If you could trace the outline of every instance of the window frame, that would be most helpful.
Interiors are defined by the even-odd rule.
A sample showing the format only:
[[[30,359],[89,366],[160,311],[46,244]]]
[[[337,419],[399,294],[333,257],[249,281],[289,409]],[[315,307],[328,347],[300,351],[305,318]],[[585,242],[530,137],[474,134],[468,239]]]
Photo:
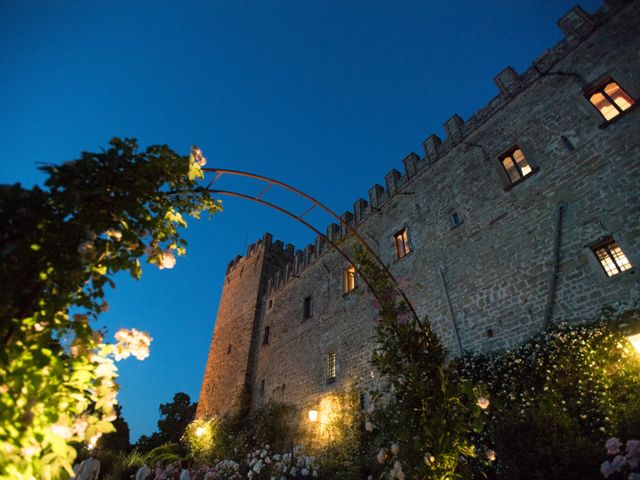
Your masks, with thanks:
[[[413,252],[413,247],[408,234],[408,226],[404,226],[396,231],[395,232],[392,237],[393,241],[395,256],[395,260],[398,261],[404,258]],[[401,246],[403,247],[402,256],[399,248],[399,244],[398,240],[402,238]]]
[[[357,287],[357,273],[354,265],[349,265],[343,269],[343,294],[347,295],[353,292]]]
[[[618,277],[619,275],[633,270],[634,266],[618,241],[612,236],[608,236],[589,246],[589,247],[601,271],[605,274],[607,279]],[[598,252],[602,251],[604,250],[610,263],[615,267],[616,271],[610,274],[603,260],[605,260],[598,255]],[[629,266],[623,269],[626,266],[622,263],[619,263],[618,259],[614,253],[612,247],[617,247]]]
[[[623,116],[637,108],[639,100],[632,90],[626,87],[624,80],[620,82],[618,76],[609,74],[602,79],[584,90],[584,97],[590,107],[590,111],[595,113],[600,122],[599,128],[605,128]],[[612,83],[616,84],[621,91],[632,100],[632,104],[627,109],[623,110],[605,90],[606,87]],[[607,119],[599,108],[591,101],[591,97],[599,92],[604,98],[618,113],[614,117]]]
[[[305,321],[313,317],[313,304],[312,295],[308,295],[304,297],[303,304],[303,321]]]
[[[453,209],[449,211],[449,217],[450,229],[454,229],[458,227],[463,223],[458,212],[458,210]],[[454,224],[454,220],[455,218],[456,222]]]
[[[337,359],[336,352],[334,351],[328,353],[325,358],[325,383],[328,385],[335,383],[337,378]]]
[[[523,182],[538,172],[539,168],[529,158],[520,144],[515,144],[508,148],[498,157],[502,174],[502,176],[506,182],[505,186],[505,190],[509,190]],[[522,169],[513,155],[516,151],[520,151],[530,170],[527,174],[523,175]],[[512,179],[504,163],[504,162],[508,157],[513,164],[519,176],[519,178],[515,180]]]
[[[264,327],[263,331],[262,346],[269,345],[270,337],[270,325],[268,325]]]

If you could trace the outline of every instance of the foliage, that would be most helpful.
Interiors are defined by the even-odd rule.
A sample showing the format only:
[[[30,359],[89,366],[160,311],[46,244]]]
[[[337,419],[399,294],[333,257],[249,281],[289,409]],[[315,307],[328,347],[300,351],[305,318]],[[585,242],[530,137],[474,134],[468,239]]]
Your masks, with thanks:
[[[0,295],[0,410],[0,479],[54,478],[63,468],[70,472],[75,450],[68,444],[73,441],[95,443],[100,434],[113,431],[116,369],[112,359],[124,358],[131,353],[143,359],[150,337],[135,331],[124,332],[113,346],[103,343],[103,334],[92,329],[89,322],[109,307],[104,300],[105,286],[114,284],[110,278],[119,271],[128,271],[134,278],[141,278],[141,257],[161,268],[171,268],[175,262],[174,253],[185,254],[185,243],[178,230],[186,225],[183,215],[199,216],[203,212],[215,213],[221,206],[196,182],[202,175],[201,164],[205,161],[196,148],[191,157],[180,156],[165,146],[153,146],[138,152],[136,140],[113,138],[109,149],[100,153],[83,152],[80,159],[58,166],[48,165],[41,168],[49,175],[44,188],[25,189],[18,185],[0,187]]]
[[[210,419],[196,419],[187,426],[182,439],[187,445],[188,449],[193,457],[205,461],[212,461],[215,457],[216,447],[219,443],[217,438],[220,433],[218,426],[218,421],[215,417]]]
[[[615,435],[636,439],[640,434],[640,360],[624,336],[625,329],[636,328],[640,324],[637,311],[626,313],[617,318],[606,317],[594,323],[581,325],[558,324],[516,348],[505,352],[469,355],[460,360],[458,367],[460,374],[486,386],[494,407],[484,437],[485,441],[495,446],[498,461],[494,471],[498,478],[543,478],[554,479],[585,478],[597,471],[600,446],[608,436]]]
[[[115,405],[116,419],[112,422],[115,430],[114,432],[103,435],[98,441],[97,445],[100,449],[126,453],[131,450],[130,437],[130,433],[128,424],[122,416],[122,408],[119,404]]]
[[[509,408],[500,413],[501,420],[499,427],[493,430],[492,438],[497,456],[497,474],[503,479],[542,480],[552,479],[573,480],[592,478],[599,467],[599,446],[581,431],[577,422],[555,404],[546,401],[523,409]]]
[[[360,395],[355,388],[343,396],[343,405],[338,415],[333,415],[326,427],[328,440],[322,444],[318,450],[318,464],[324,478],[343,479],[366,478],[370,475],[377,475],[381,470],[373,460],[376,450],[373,443],[374,437],[373,433],[365,431],[365,414],[362,409]]]
[[[370,413],[369,424],[375,431],[381,448],[377,458],[391,478],[410,478],[447,479],[462,478],[465,474],[467,463],[476,453],[470,438],[472,431],[482,430],[484,413],[477,398],[480,393],[459,377],[453,369],[446,365],[444,348],[426,320],[420,321],[399,298],[398,291],[387,274],[363,252],[359,251],[356,256],[361,271],[371,285],[375,296],[374,303],[379,311],[375,331],[376,347],[372,362],[383,378],[372,392],[374,407]]]
[[[160,418],[157,423],[159,432],[159,438],[162,443],[178,443],[183,435],[187,427],[194,420],[197,407],[197,402],[191,403],[189,395],[183,392],[179,392],[174,395],[172,402],[161,404],[159,408],[160,412]]]
[[[162,463],[162,459],[169,458],[172,456],[178,457],[181,450],[180,445],[176,444],[164,444],[160,446],[155,448],[149,452],[145,455],[145,459],[148,465],[154,465],[157,463]]]
[[[293,419],[297,418],[297,410],[291,405],[273,402],[250,411],[242,403],[236,411],[219,418],[212,418],[205,420],[195,420],[187,429],[183,438],[193,456],[198,459],[209,462],[215,458],[224,458],[236,461],[241,461],[245,452],[252,451],[265,445],[269,445],[278,451],[287,451],[293,447],[300,434],[297,422]]]

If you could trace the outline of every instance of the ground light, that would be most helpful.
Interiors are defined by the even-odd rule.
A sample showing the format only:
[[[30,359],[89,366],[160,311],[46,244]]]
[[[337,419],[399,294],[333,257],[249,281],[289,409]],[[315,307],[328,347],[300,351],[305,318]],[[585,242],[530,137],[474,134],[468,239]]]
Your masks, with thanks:
[[[636,334],[627,336],[627,340],[632,344],[636,351],[636,352],[640,353],[640,333]]]
[[[203,436],[205,432],[205,428],[200,426],[199,428],[198,426],[195,432],[195,434],[198,438],[199,437]]]
[[[310,421],[312,422],[316,422],[318,418],[318,411],[314,410],[309,410],[308,415]]]

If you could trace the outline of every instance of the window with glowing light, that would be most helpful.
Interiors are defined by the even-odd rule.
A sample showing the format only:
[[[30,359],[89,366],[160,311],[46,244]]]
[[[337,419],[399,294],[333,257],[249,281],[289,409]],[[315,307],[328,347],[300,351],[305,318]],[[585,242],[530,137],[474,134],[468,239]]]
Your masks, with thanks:
[[[608,123],[630,108],[635,104],[635,100],[613,80],[606,82],[599,87],[591,91],[587,96],[590,102]]]
[[[336,378],[336,354],[337,353],[333,352],[328,354],[326,358],[325,371],[325,378],[327,384],[331,384],[335,382]]]
[[[515,147],[500,158],[502,165],[511,183],[512,184],[516,183],[532,173],[533,169],[525,157],[522,151],[519,147]]]
[[[616,241],[612,238],[608,238],[602,242],[592,247],[592,249],[600,264],[608,276],[611,277],[623,272],[632,268],[632,265]]]
[[[408,238],[408,232],[406,228],[394,233],[394,238],[396,253],[396,258],[398,259],[402,258],[410,253],[411,249]]]
[[[344,271],[344,294],[349,293],[356,288],[356,271],[354,266],[348,266]]]

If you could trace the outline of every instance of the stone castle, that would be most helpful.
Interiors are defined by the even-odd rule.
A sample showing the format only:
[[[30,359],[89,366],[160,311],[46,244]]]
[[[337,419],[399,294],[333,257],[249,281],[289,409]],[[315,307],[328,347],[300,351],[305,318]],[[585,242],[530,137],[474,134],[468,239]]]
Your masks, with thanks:
[[[326,233],[302,251],[266,235],[228,265],[196,416],[200,418],[232,410],[244,388],[250,390],[252,406],[279,400],[304,408],[313,406],[325,395],[346,390],[353,382],[369,382],[375,309],[368,300],[364,283],[326,239],[348,250],[355,243],[345,224],[355,227],[398,279],[407,279],[402,286],[420,317],[427,317],[452,356],[466,352],[507,348],[527,339],[552,323],[593,318],[602,306],[638,300],[640,289],[640,176],[640,0],[608,0],[594,16],[576,6],[557,22],[565,37],[521,75],[509,66],[494,78],[500,94],[466,121],[456,114],[444,123],[446,139],[431,134],[424,143],[424,157],[411,152],[403,161],[403,172],[393,169],[385,177],[386,189],[377,183],[369,191],[369,200],[358,199],[338,224],[329,225]]]

